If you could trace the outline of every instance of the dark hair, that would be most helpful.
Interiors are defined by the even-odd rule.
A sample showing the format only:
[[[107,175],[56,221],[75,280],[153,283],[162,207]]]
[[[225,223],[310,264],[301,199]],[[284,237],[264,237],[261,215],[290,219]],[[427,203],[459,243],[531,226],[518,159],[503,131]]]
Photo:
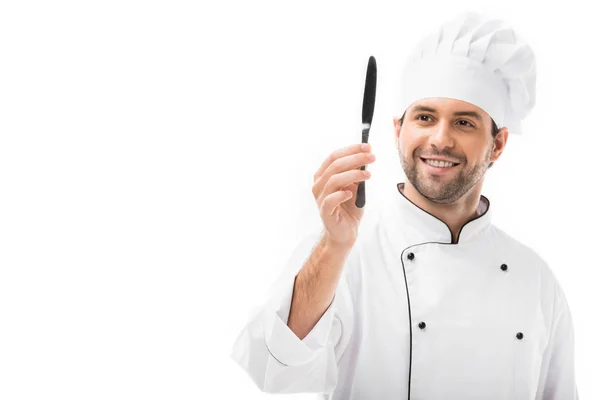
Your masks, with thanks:
[[[499,132],[499,129],[497,125],[493,119],[491,119],[492,123],[492,137],[495,138]]]
[[[491,133],[493,138],[495,138],[499,132],[499,129],[497,125],[493,119],[491,119],[492,123],[492,131]],[[402,126],[403,122],[403,121],[405,117],[405,113],[403,113],[403,114],[399,121]]]

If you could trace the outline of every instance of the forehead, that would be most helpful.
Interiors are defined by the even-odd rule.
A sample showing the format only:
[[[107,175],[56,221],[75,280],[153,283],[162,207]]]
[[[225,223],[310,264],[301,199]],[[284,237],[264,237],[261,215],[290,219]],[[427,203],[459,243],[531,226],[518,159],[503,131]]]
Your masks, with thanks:
[[[478,113],[483,117],[487,115],[485,111],[479,107],[469,102],[451,98],[436,97],[434,98],[427,98],[418,100],[411,104],[407,112],[411,112],[416,109],[424,107],[429,108],[441,113],[448,112],[461,112],[465,111]]]

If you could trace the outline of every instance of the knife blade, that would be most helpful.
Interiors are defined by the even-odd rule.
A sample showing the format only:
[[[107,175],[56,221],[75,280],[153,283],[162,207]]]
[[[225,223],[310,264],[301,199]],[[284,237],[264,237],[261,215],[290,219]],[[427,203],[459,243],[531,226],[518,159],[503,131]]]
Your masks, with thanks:
[[[374,111],[376,93],[377,71],[376,61],[374,56],[370,56],[369,59],[367,69],[363,99],[362,118],[362,143],[368,143],[369,133],[373,117]],[[360,181],[357,190],[357,195],[355,203],[356,207],[361,208],[366,204],[365,192],[365,181]],[[365,170],[364,164],[360,169]]]

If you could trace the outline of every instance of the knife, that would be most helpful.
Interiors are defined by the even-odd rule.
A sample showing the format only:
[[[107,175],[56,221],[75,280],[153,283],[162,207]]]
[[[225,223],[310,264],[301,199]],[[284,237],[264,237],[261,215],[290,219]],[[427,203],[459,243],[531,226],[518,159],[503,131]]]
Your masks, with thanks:
[[[368,139],[374,111],[376,92],[377,70],[376,61],[374,57],[370,55],[368,63],[363,99],[362,118],[362,143],[368,143]],[[365,194],[365,181],[360,181],[358,186],[356,199],[355,203],[356,207],[360,208],[364,207],[366,201]],[[364,164],[360,169],[365,170]]]

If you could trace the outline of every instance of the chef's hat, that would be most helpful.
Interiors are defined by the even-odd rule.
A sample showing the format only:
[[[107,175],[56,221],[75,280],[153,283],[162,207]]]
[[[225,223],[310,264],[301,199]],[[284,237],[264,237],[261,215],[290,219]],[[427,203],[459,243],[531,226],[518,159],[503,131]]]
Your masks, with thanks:
[[[431,97],[443,97],[456,99],[472,103],[487,112],[499,128],[506,127],[511,134],[521,134],[521,122],[530,112],[535,104],[536,76],[536,62],[532,49],[518,37],[514,31],[500,20],[488,18],[479,13],[467,12],[446,23],[436,32],[426,37],[409,56],[404,68],[395,102],[401,116],[414,101]]]

